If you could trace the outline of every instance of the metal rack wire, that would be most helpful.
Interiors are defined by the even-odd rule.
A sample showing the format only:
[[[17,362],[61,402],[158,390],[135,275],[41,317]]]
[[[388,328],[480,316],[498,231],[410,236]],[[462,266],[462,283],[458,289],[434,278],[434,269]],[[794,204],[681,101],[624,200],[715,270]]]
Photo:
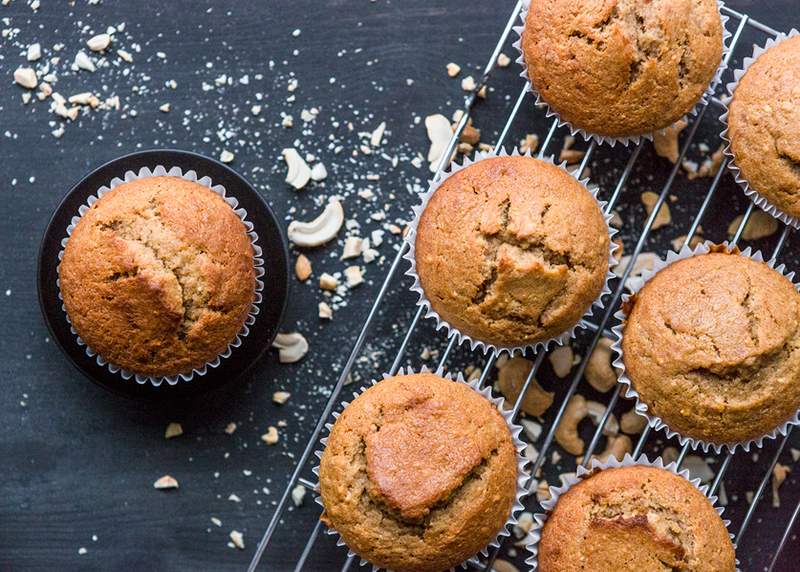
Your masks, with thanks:
[[[311,454],[316,448],[325,423],[330,420],[332,411],[364,345],[368,333],[390,288],[407,247],[404,243],[396,255],[327,403],[292,474],[248,568],[248,572],[254,572],[258,567],[281,518],[286,509],[291,489],[298,484],[316,491],[317,484],[302,477],[303,471],[309,471]],[[608,335],[609,324],[624,292],[625,283],[645,245],[659,210],[666,201],[682,163],[709,106],[721,106],[722,102],[715,96],[702,105],[690,124],[676,161],[639,235],[628,264],[605,302],[605,309],[598,323],[584,323],[594,333],[583,355],[590,356],[603,335]],[[522,0],[518,0],[485,68],[479,85],[466,99],[464,111],[437,169],[437,174],[446,168],[471,114],[479,91],[488,81],[498,56],[506,43],[522,7]],[[582,359],[573,369],[567,391],[539,449],[538,456],[531,473],[537,476],[548,458],[548,453],[568,403],[580,385],[588,359]],[[764,494],[775,466],[791,435],[791,429],[779,442],[735,536],[736,545],[740,544],[752,521],[756,509]],[[748,27],[768,36],[776,36],[778,31],[725,6],[723,10],[735,27],[725,59],[726,65],[734,53],[744,30]],[[610,213],[617,203],[630,178],[645,141],[629,149],[629,158],[607,201],[606,212]],[[715,175],[693,220],[685,239],[687,245],[697,233],[727,166],[726,158]],[[621,396],[619,384],[611,394],[605,410],[583,455],[584,463],[588,463]],[[393,375],[398,371],[409,343],[423,314],[421,307],[415,312],[388,372]],[[784,548],[790,540],[793,527],[800,517],[800,502],[789,519],[769,565],[769,572],[774,569]],[[518,416],[525,395],[542,363],[547,352],[541,351],[534,356],[532,368],[513,407],[514,419]],[[526,84],[516,100],[495,145],[499,147],[505,140],[524,100],[531,97]],[[733,457],[732,453],[722,453],[721,463],[707,493],[712,496],[719,490]],[[323,526],[318,519],[295,566],[296,571],[301,571]],[[490,571],[502,546],[490,552],[488,559],[469,561],[478,570]],[[738,243],[754,210],[754,205],[750,202],[731,242]],[[558,122],[553,120],[537,154],[545,155],[558,129]],[[772,259],[778,259],[792,229],[785,224],[772,253]],[[575,173],[582,173],[596,149],[596,144],[591,141]],[[498,357],[493,354],[488,356],[480,376],[480,383],[484,384]],[[634,448],[634,456],[638,456],[647,444],[651,431],[647,425]],[[439,367],[445,365],[456,343],[455,337],[450,337],[439,359]],[[689,451],[688,443],[678,453],[677,462],[680,467]],[[531,494],[526,502],[528,510],[536,510],[536,496]],[[348,571],[356,557],[348,557],[341,568]],[[536,479],[529,487],[535,493]]]

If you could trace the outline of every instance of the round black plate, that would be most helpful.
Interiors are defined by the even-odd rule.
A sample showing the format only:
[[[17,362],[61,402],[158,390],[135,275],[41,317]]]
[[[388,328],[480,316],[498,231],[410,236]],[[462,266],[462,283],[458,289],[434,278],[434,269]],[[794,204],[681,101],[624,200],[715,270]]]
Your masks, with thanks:
[[[72,363],[92,381],[117,394],[133,398],[167,400],[196,396],[217,388],[237,378],[253,365],[272,342],[278,330],[288,296],[288,252],[279,222],[267,204],[244,178],[220,162],[191,152],[172,150],[149,150],[126,155],[96,168],[73,187],[60,203],[49,222],[40,247],[37,278],[39,299],[45,320],[54,338]],[[248,335],[217,368],[208,368],[206,375],[172,385],[165,382],[154,388],[150,383],[140,384],[133,379],[125,380],[118,374],[112,373],[85,353],[85,346],[78,346],[58,297],[57,278],[58,254],[70,220],[93,193],[116,176],[122,177],[127,170],[137,171],[143,167],[153,168],[158,165],[177,166],[186,171],[193,168],[200,176],[209,176],[215,184],[222,184],[247,212],[247,219],[254,224],[265,261],[264,291],[260,311]]]

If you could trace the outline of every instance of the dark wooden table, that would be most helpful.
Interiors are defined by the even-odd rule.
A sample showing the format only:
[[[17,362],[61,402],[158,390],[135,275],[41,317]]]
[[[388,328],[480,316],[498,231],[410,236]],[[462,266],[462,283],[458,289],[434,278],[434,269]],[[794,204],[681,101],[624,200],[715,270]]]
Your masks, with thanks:
[[[512,2],[413,0],[270,2],[152,1],[46,2],[34,12],[29,1],[15,0],[0,9],[0,74],[6,86],[0,94],[1,218],[0,298],[3,332],[0,336],[0,464],[0,570],[244,570],[366,315],[400,238],[387,232],[379,261],[366,266],[367,283],[350,292],[330,323],[319,321],[315,307],[322,297],[316,285],[294,281],[283,329],[303,331],[312,347],[303,362],[281,365],[270,352],[249,375],[216,394],[171,408],[127,402],[94,386],[73,369],[49,337],[37,304],[35,274],[37,247],[48,217],[68,188],[90,169],[126,152],[169,146],[217,156],[226,148],[236,155],[231,166],[252,181],[282,220],[312,217],[325,195],[342,194],[348,217],[359,221],[362,234],[408,218],[416,185],[424,186],[428,171],[408,161],[428,149],[422,118],[435,111],[450,114],[463,103],[460,77],[479,74],[509,14]],[[66,96],[91,90],[103,99],[119,95],[122,110],[87,110],[55,137],[64,121],[49,112],[49,101],[22,104],[22,89],[11,83],[14,70],[25,63],[25,47],[39,41],[45,58],[58,56],[56,91]],[[386,304],[356,370],[356,379],[372,377],[387,367],[413,310],[413,298],[398,291]],[[761,570],[800,495],[796,470],[783,487],[780,510],[763,501],[740,555],[745,570]],[[263,570],[290,570],[319,512],[309,493],[300,509],[290,509],[264,562]],[[522,83],[513,66],[496,74],[488,101],[479,104],[477,124],[488,142],[494,139]],[[640,228],[643,215],[638,192],[658,189],[669,166],[647,147],[621,208],[625,223]],[[329,179],[297,192],[285,185],[280,150],[295,143],[327,164]],[[685,231],[703,190],[682,178],[676,183],[675,228],[655,233],[648,249],[664,253],[671,239]],[[794,0],[731,0],[730,4],[781,30],[800,25]],[[92,35],[120,25],[108,57],[111,64],[91,72],[70,70],[66,64]],[[704,228],[708,238],[724,239],[728,221],[747,204],[727,175]],[[744,453],[728,474],[728,497],[754,489],[772,443],[757,464]],[[379,154],[361,155],[359,132],[370,132],[385,120],[388,131],[381,152],[400,159],[397,168]],[[307,569],[332,570],[340,567],[344,553],[327,538],[320,540]],[[309,252],[316,273],[341,271],[340,242]],[[442,349],[444,342],[424,323],[406,355],[416,368],[422,346]],[[548,124],[541,115],[524,108],[509,141],[533,131],[542,135]],[[602,150],[591,164],[601,185],[606,171],[618,168],[613,152]],[[800,549],[794,536],[778,569],[796,570]],[[279,444],[269,447],[259,439],[268,427],[283,422]],[[177,491],[155,491],[153,482],[166,473],[179,479]],[[245,551],[226,547],[230,530],[244,532]],[[462,349],[453,354],[452,368],[481,361]],[[185,433],[177,439],[163,439],[169,421],[181,422]],[[271,401],[274,390],[291,391],[291,400],[281,407]],[[444,66],[453,60],[463,66],[459,79],[448,78]],[[786,261],[797,265],[796,240],[789,239]],[[315,121],[303,123],[301,110],[319,108]],[[359,199],[357,191],[370,187],[378,199]],[[120,61],[115,49],[130,51],[134,63]],[[281,127],[282,114],[293,115],[294,128]],[[715,149],[716,133],[710,128],[703,136]],[[230,421],[239,426],[232,436],[223,431]],[[250,111],[253,105],[263,106],[258,117]],[[788,447],[780,462],[791,464]],[[770,248],[772,237],[755,245]],[[743,513],[733,508],[734,525]],[[383,211],[386,221],[370,218]]]

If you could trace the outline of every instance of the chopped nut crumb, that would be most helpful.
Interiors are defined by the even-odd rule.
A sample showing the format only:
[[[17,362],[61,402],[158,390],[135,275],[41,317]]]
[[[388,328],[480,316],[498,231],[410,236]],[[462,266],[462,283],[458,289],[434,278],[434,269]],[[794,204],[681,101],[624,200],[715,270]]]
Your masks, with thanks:
[[[170,422],[166,428],[165,433],[165,438],[169,439],[177,437],[183,434],[182,424],[175,422]]]
[[[269,426],[266,433],[261,436],[261,440],[268,445],[273,445],[277,443],[279,439],[278,429],[274,426]]]
[[[507,55],[506,54],[501,52],[498,56],[497,61],[497,65],[502,68],[508,67],[509,66],[511,62],[511,58]]]
[[[671,213],[668,205],[665,201],[661,206],[658,213],[655,218],[651,228],[655,230],[671,223]],[[641,194],[641,200],[645,207],[647,214],[651,214],[660,196],[654,192],[648,191]]]
[[[285,404],[289,399],[291,395],[289,392],[283,391],[275,391],[273,395],[272,399],[274,403],[279,404]]]
[[[448,76],[452,78],[456,76],[460,73],[461,67],[457,64],[451,62],[449,63],[448,63],[446,67]]]
[[[245,547],[243,535],[240,531],[232,530],[229,535],[230,539],[234,546],[240,550],[244,550]]]
[[[327,273],[323,273],[320,277],[319,281],[319,285],[321,289],[326,290],[335,290],[338,285],[338,280],[333,276]]]
[[[312,273],[312,266],[310,260],[304,255],[300,253],[297,258],[295,265],[295,273],[297,278],[302,282],[306,281],[310,277]]]
[[[160,478],[154,482],[153,486],[157,489],[163,490],[168,489],[178,489],[179,485],[177,480],[171,476],[165,475]]]
[[[319,318],[324,319],[332,319],[333,315],[332,307],[325,302],[319,302],[318,307],[318,314]]]

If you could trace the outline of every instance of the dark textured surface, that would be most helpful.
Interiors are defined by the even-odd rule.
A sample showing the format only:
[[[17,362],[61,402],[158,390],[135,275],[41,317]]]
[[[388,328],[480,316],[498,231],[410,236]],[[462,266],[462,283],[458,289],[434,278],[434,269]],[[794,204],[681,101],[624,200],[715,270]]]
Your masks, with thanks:
[[[298,365],[280,365],[272,352],[247,377],[220,393],[177,409],[140,406],[114,396],[85,381],[48,338],[35,296],[36,247],[52,211],[72,184],[92,168],[127,152],[154,147],[184,148],[217,157],[224,147],[236,152],[232,167],[252,181],[281,218],[308,218],[320,209],[315,199],[334,193],[345,195],[345,212],[362,223],[362,235],[382,225],[368,216],[388,204],[387,222],[406,217],[415,199],[408,186],[423,182],[430,172],[410,166],[407,159],[428,150],[424,127],[413,120],[438,111],[450,115],[463,99],[458,79],[447,78],[444,65],[452,60],[474,75],[483,66],[512,8],[511,3],[426,1],[220,2],[46,2],[35,14],[24,0],[0,8],[0,29],[16,30],[0,38],[0,138],[3,246],[0,261],[0,348],[3,389],[0,404],[0,457],[5,474],[0,480],[0,570],[241,570],[246,566],[363,321],[399,238],[388,233],[380,250],[388,261],[367,265],[367,283],[354,290],[330,324],[316,317],[317,285],[293,283],[284,329],[304,331],[312,349]],[[48,58],[55,43],[65,43],[61,55],[69,60],[91,35],[123,22],[127,25],[115,46],[134,52],[130,76],[123,65],[90,73],[62,73],[57,88],[64,96],[90,90],[119,97],[139,112],[93,111],[67,127],[59,140],[50,134],[63,121],[47,112],[49,103],[21,104],[21,89],[11,83],[13,71],[24,62],[24,45],[40,40]],[[738,553],[745,570],[763,570],[800,495],[796,468],[781,490],[781,509],[771,507],[769,487]],[[358,377],[372,377],[388,367],[414,309],[412,296],[402,293],[408,282],[397,280],[357,366]],[[628,253],[644,219],[639,192],[660,190],[670,170],[647,143],[620,204]],[[319,511],[308,494],[302,507],[287,513],[264,559],[264,570],[291,570]],[[738,529],[745,509],[745,492],[755,490],[776,445],[770,442],[762,453],[737,454],[725,480],[734,532]],[[645,249],[663,253],[677,235],[685,233],[710,181],[677,175],[672,226],[654,231]],[[488,100],[478,105],[476,124],[492,142],[522,85],[514,65],[496,73]],[[296,140],[328,165],[329,180],[296,193],[285,185],[280,150]],[[747,203],[726,174],[703,223],[705,238],[724,240],[728,223]],[[798,26],[792,0],[730,1],[775,28]],[[378,154],[350,159],[361,141],[356,133],[370,130],[387,121],[386,154],[402,158],[396,170]],[[590,164],[606,198],[628,153],[602,149]],[[307,570],[333,570],[343,562],[343,552],[326,536],[318,541]],[[543,137],[549,123],[526,101],[507,142],[533,131]],[[423,321],[406,355],[416,368],[423,344],[441,350],[446,343]],[[315,271],[342,271],[341,244],[309,252]],[[697,138],[717,148],[717,110],[710,109]],[[279,446],[267,447],[258,437],[280,420],[286,420]],[[800,551],[794,536],[777,570],[795,570]],[[168,472],[181,482],[178,491],[156,491],[151,483]],[[567,382],[553,379],[546,360],[539,381],[562,395]],[[545,465],[548,481],[574,468],[574,459]],[[480,361],[461,348],[449,360],[453,369]],[[172,420],[183,422],[184,436],[165,442],[164,427]],[[245,533],[245,551],[225,547],[232,528]],[[797,239],[790,237],[783,260],[797,268]],[[293,392],[289,403],[278,408],[270,398],[278,388]],[[300,110],[319,106],[319,119],[303,127]],[[373,203],[359,199],[353,190],[370,186],[379,198]],[[262,103],[264,124],[250,118],[250,106]],[[280,128],[281,111],[294,115],[295,128]],[[292,95],[285,88],[291,71],[300,84]],[[776,235],[754,244],[770,251]],[[230,85],[214,85],[222,73],[234,78]],[[222,431],[233,420],[239,427],[233,436]],[[748,32],[742,46],[764,37]],[[378,183],[364,178],[370,171],[382,174]],[[779,459],[791,465],[789,446]],[[210,522],[212,515],[222,520],[221,529]],[[585,383],[580,392],[597,398]],[[550,149],[559,150],[562,131]],[[157,109],[170,101],[169,114]],[[242,501],[227,501],[232,492]]]

